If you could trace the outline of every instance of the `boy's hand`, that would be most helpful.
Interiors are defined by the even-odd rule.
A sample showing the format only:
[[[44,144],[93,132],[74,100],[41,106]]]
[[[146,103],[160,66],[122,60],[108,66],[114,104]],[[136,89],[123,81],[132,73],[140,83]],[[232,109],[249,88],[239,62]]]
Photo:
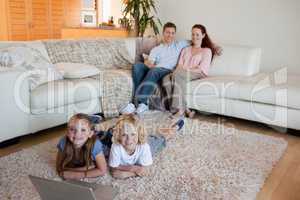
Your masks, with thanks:
[[[131,172],[136,173],[142,169],[140,169],[141,167],[142,166],[135,165],[131,166],[130,171]]]
[[[149,174],[148,170],[144,167],[140,166],[138,171],[136,171],[136,174],[139,176],[147,176]]]
[[[130,171],[135,173],[136,175],[141,176],[146,176],[148,175],[148,171],[145,167],[136,165],[135,165],[133,166],[132,166]]]

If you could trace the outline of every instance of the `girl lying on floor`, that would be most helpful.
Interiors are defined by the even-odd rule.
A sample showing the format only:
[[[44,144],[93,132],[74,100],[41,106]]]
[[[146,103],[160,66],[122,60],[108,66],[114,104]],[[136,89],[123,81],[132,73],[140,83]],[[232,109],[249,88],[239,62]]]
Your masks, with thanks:
[[[79,113],[75,115],[69,120],[68,125],[68,130],[66,136],[62,137],[59,142],[57,146],[58,150],[56,164],[56,169],[58,174],[64,179],[79,179],[89,177],[94,177],[103,176],[107,171],[107,166],[104,154],[104,149],[103,145],[96,134],[94,134],[93,125],[89,116],[88,115]]]
[[[112,169],[112,175],[116,178],[126,178],[134,176],[145,176],[148,172],[148,168],[152,163],[152,156],[161,151],[166,144],[166,140],[171,138],[178,129],[182,128],[183,124],[183,120],[179,120],[168,128],[164,128],[160,130],[160,134],[155,136],[147,136],[144,129],[143,125],[136,115],[125,115],[120,117],[117,121],[113,129],[100,126],[102,124],[97,116],[90,116],[82,113],[72,116],[68,123],[68,130],[66,136],[62,137],[57,145],[58,149],[56,165],[57,173],[64,179],[80,179],[88,177],[94,177],[103,176],[107,170],[107,166],[105,158],[111,146],[109,164]]]

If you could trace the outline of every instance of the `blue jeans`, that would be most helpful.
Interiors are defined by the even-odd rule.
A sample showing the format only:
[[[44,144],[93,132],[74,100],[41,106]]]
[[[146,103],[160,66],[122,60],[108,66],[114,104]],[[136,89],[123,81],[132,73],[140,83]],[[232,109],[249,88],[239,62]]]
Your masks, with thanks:
[[[159,67],[151,68],[147,67],[144,63],[138,63],[133,65],[132,73],[134,85],[134,99],[137,103],[141,103],[148,104],[148,100],[149,98],[153,93],[157,85],[157,82],[163,78],[165,76],[170,73],[171,73],[171,70]]]
[[[147,141],[150,147],[150,150],[153,157],[155,156],[166,147],[166,139],[162,136],[157,136],[149,135]]]

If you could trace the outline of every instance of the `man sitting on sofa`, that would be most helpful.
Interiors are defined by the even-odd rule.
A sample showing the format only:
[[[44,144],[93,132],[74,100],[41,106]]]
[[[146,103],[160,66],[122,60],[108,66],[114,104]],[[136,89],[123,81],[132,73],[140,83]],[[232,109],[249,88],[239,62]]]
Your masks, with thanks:
[[[132,74],[134,85],[134,99],[137,105],[138,105],[137,110],[133,103],[130,103],[120,111],[123,114],[129,114],[135,112],[138,114],[142,114],[144,112],[149,110],[148,101],[149,97],[152,95],[159,80],[161,80],[163,77],[172,72],[172,71],[176,66],[181,50],[190,44],[186,40],[180,41],[175,41],[176,28],[175,24],[169,22],[164,25],[163,30],[163,43],[156,47],[151,50],[149,56],[145,59],[144,63],[140,63],[134,64],[132,70]]]

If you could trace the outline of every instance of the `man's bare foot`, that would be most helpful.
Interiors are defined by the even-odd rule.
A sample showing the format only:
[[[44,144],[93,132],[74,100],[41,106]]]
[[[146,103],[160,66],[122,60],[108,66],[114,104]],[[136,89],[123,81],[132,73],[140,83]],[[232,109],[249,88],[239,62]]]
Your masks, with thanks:
[[[184,116],[185,112],[185,110],[183,109],[179,109],[173,116],[174,118]]]
[[[186,116],[191,119],[194,118],[195,114],[195,111],[193,111],[189,109],[188,108],[185,112]]]

